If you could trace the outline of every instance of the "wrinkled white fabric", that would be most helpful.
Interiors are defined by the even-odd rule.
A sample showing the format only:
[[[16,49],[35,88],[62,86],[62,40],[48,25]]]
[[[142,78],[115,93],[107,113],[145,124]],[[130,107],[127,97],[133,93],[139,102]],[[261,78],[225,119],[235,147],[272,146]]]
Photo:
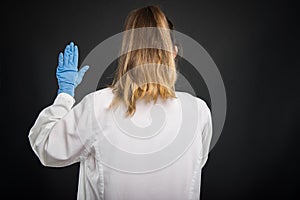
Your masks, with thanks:
[[[28,137],[33,150],[44,166],[61,167],[80,162],[80,168],[77,199],[82,200],[174,200],[198,200],[200,195],[201,175],[201,170],[206,162],[212,135],[212,122],[210,110],[204,101],[185,92],[175,92],[197,100],[199,117],[196,136],[192,144],[180,158],[170,165],[156,171],[144,173],[130,173],[115,169],[103,162],[104,153],[109,154],[102,149],[103,138],[107,138],[113,145],[131,152],[141,151],[143,153],[151,152],[163,147],[176,137],[176,131],[180,123],[181,109],[178,99],[171,99],[164,103],[160,98],[156,103],[162,105],[166,112],[166,124],[159,134],[147,140],[138,140],[123,133],[113,119],[111,111],[107,109],[113,97],[111,88],[105,88],[86,95],[74,108],[75,98],[65,93],[60,93],[56,98],[53,104],[42,110],[31,129]],[[136,104],[136,112],[132,118],[132,123],[141,127],[145,127],[151,123],[150,110],[154,103],[150,104],[138,100]]]

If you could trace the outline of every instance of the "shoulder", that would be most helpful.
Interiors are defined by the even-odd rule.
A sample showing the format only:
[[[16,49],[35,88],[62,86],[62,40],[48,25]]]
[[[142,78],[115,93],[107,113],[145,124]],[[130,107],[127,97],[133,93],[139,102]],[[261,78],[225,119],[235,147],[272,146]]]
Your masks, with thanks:
[[[89,94],[87,95],[90,96],[93,102],[94,106],[99,107],[99,106],[103,107],[107,107],[111,102],[113,98],[114,94],[113,96],[112,88],[106,87],[105,87]]]
[[[110,100],[110,95],[111,97],[113,96],[112,89],[107,87],[102,89],[101,89],[87,94],[83,97],[77,105],[93,104],[96,100],[98,103],[100,99],[101,102],[107,101],[105,100]]]
[[[113,96],[112,89],[108,87],[104,88],[103,88],[90,93],[86,95],[83,99],[84,100],[99,98],[108,98],[109,96]]]
[[[96,97],[100,96],[104,97],[102,96],[111,96],[113,95],[112,90],[112,88],[106,87],[101,89],[100,89],[92,93],[92,95]]]
[[[187,97],[188,100],[189,98],[192,102],[192,100],[197,102],[198,110],[199,114],[203,117],[208,118],[206,119],[210,119],[211,115],[211,111],[208,105],[205,100],[204,100],[199,97],[193,95],[189,93],[180,91],[176,91],[176,94]]]

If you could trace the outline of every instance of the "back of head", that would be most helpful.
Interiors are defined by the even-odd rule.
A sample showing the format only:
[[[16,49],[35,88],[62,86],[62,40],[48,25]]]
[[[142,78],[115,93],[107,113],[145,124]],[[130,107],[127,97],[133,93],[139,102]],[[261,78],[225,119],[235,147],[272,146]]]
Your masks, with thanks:
[[[126,19],[125,24],[122,45],[121,55],[118,61],[118,67],[112,85],[110,85],[114,94],[114,98],[110,106],[110,109],[122,102],[126,105],[127,109],[126,115],[133,115],[136,109],[136,101],[139,99],[144,99],[148,102],[152,100],[156,101],[159,95],[163,99],[172,98],[176,98],[175,93],[175,84],[177,77],[176,67],[174,59],[174,47],[170,31],[173,27],[172,23],[168,20],[162,10],[157,6],[148,6],[146,7],[136,9],[130,12]]]

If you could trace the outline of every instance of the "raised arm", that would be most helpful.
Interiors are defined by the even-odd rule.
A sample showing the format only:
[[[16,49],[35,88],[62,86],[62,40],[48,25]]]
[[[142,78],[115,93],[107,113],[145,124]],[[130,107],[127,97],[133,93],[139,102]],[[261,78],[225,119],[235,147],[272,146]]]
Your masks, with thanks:
[[[69,165],[79,161],[88,154],[88,149],[90,144],[89,140],[93,129],[93,116],[92,105],[93,99],[91,94],[87,95],[79,104],[72,108],[75,102],[74,95],[75,88],[81,81],[84,74],[87,70],[88,66],[83,67],[79,72],[77,67],[78,63],[78,47],[73,43],[66,46],[64,53],[59,53],[58,66],[56,72],[59,87],[57,96],[53,104],[42,110],[35,122],[29,133],[29,139],[31,146],[43,165],[57,167]]]

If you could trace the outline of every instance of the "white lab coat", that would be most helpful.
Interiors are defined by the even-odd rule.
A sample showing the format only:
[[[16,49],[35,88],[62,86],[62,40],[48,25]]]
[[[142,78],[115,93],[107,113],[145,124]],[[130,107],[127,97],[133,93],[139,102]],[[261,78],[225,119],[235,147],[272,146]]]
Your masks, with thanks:
[[[105,155],[110,153],[102,150],[101,143],[104,137],[109,138],[110,142],[119,147],[134,152],[139,151],[150,152],[169,142],[172,138],[176,127],[179,124],[180,106],[177,99],[169,100],[167,104],[163,104],[159,99],[156,104],[164,105],[166,112],[166,123],[164,128],[159,135],[147,140],[139,141],[142,145],[139,145],[137,140],[121,132],[112,119],[112,113],[106,109],[112,100],[113,95],[110,88],[105,88],[89,94],[84,97],[80,103],[73,107],[75,100],[73,97],[65,93],[60,93],[56,98],[53,104],[42,110],[30,131],[29,136],[29,140],[33,150],[40,160],[43,165],[53,167],[61,167],[80,162],[80,168],[77,199],[82,200],[173,200],[198,200],[200,195],[201,175],[201,170],[207,160],[207,156],[212,135],[212,123],[211,114],[209,109],[204,101],[187,93],[181,92],[175,92],[185,95],[189,98],[197,98],[199,116],[198,129],[195,140],[183,155],[171,165],[156,171],[145,173],[128,173],[114,168],[108,165],[101,160]],[[142,101],[137,101],[136,108],[136,112],[131,121],[137,125],[145,126],[151,122],[149,112],[150,104],[146,104]]]

